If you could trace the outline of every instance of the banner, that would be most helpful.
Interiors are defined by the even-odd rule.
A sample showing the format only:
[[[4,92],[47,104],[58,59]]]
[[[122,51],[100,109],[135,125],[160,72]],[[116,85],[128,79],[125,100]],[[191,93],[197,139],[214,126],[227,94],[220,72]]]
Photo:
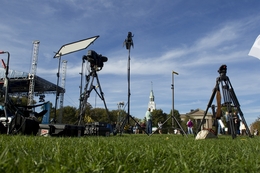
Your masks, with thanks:
[[[44,109],[42,110],[47,110],[47,113],[43,116],[41,124],[49,124],[50,123],[49,119],[50,115],[50,102],[46,102],[45,104],[44,102]]]
[[[260,59],[260,34],[256,39],[248,55],[251,56],[255,57],[259,59]]]

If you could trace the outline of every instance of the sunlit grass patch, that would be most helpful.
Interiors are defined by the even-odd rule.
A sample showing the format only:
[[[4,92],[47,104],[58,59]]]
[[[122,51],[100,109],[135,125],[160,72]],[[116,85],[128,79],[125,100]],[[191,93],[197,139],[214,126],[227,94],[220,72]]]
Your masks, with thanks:
[[[260,138],[238,137],[233,139],[229,136],[221,136],[217,139],[195,140],[193,135],[187,137],[179,135],[153,135],[149,137],[146,135],[133,135],[123,134],[122,136],[98,137],[82,137],[78,138],[60,137],[62,138],[50,137],[18,136],[12,136],[0,135],[1,142],[0,147],[1,152],[0,159],[0,172],[81,172],[260,172],[260,167],[259,155],[260,153]]]

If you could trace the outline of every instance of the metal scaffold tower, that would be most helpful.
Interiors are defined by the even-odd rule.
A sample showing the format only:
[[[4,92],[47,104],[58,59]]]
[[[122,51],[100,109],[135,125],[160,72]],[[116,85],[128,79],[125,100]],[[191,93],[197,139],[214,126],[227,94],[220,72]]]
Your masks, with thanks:
[[[66,74],[67,66],[67,62],[68,61],[64,60],[62,62],[62,73],[61,82],[61,86],[64,90],[65,91]],[[63,105],[64,97],[64,93],[60,93],[60,111],[58,121],[60,123],[62,123]]]
[[[33,40],[33,44],[32,61],[31,70],[29,74],[30,83],[29,86],[28,100],[28,104],[27,105],[29,106],[34,104],[34,91],[35,83],[35,79],[37,68],[38,57],[39,47],[40,41],[36,41],[38,40],[34,41]]]

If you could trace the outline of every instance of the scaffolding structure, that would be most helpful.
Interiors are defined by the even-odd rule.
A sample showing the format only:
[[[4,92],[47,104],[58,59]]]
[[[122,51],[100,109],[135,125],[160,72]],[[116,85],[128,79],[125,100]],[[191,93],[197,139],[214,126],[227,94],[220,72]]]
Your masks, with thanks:
[[[32,61],[31,70],[29,74],[29,80],[30,80],[28,96],[28,104],[26,105],[31,106],[34,104],[34,94],[35,80],[37,68],[38,57],[39,47],[40,41],[36,40],[38,41],[34,41],[33,44]]]
[[[62,62],[62,69],[61,84],[61,89],[62,87],[65,91],[66,74],[67,66],[67,62],[68,61],[64,60]],[[60,123],[62,123],[63,105],[64,101],[64,92],[62,93],[60,93],[60,109],[58,121]]]

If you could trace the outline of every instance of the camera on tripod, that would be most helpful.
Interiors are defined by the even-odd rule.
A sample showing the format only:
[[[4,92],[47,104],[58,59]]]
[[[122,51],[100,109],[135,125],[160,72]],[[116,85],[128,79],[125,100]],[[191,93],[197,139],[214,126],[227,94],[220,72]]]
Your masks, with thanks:
[[[97,54],[96,52],[92,50],[88,50],[88,51],[87,55],[84,55],[83,58],[84,59],[88,61],[89,63],[90,61],[90,64],[91,70],[100,71],[102,68],[104,64],[104,61],[105,63],[108,59],[107,57],[100,55],[102,54]]]
[[[218,71],[221,77],[222,76],[226,76],[227,70],[227,66],[225,65],[221,65]]]

